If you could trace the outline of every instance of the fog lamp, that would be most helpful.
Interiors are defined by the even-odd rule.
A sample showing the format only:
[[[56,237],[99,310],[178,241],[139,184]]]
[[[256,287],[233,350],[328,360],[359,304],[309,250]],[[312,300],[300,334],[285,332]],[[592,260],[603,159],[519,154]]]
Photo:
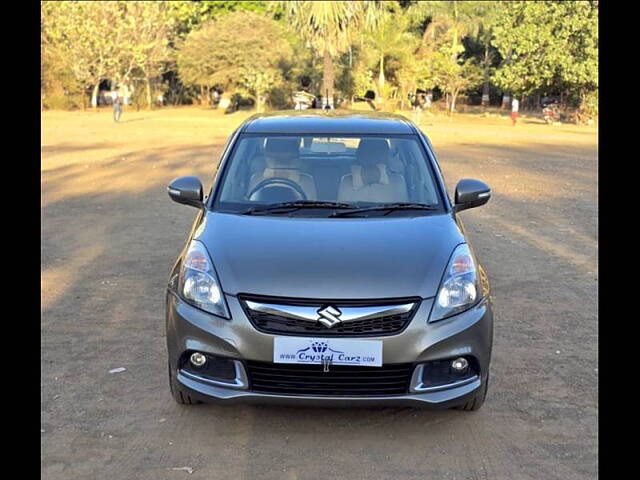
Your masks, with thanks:
[[[451,367],[456,371],[461,372],[467,369],[468,365],[468,361],[465,358],[461,357],[456,359],[452,362]]]
[[[196,367],[202,367],[206,362],[206,356],[198,352],[194,352],[190,357],[190,363]]]

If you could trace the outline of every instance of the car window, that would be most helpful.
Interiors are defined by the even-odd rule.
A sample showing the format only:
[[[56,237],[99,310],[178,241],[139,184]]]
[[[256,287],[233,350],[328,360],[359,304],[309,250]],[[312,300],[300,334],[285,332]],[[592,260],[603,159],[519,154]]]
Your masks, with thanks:
[[[228,162],[215,204],[215,209],[227,211],[241,211],[256,205],[265,205],[297,201],[338,202],[356,206],[396,203],[418,203],[433,206],[440,206],[438,190],[422,146],[417,135],[381,136],[317,136],[245,135],[240,136]]]

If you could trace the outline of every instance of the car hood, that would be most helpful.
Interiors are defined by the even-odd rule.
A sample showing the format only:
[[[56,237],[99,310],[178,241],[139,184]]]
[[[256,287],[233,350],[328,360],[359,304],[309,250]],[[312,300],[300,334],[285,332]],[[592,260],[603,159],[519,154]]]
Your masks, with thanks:
[[[271,296],[328,299],[375,299],[416,296],[427,298],[435,296],[448,261],[455,246],[466,240],[449,214],[412,217],[380,218],[313,218],[237,215],[208,212],[193,236],[205,244],[211,256],[224,292],[233,295],[242,293]]]

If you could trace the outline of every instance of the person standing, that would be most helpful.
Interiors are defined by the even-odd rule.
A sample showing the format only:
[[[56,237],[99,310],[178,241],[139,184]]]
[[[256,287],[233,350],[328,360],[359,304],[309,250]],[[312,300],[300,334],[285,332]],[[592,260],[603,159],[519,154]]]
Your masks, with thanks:
[[[518,114],[519,108],[519,101],[514,97],[511,103],[511,115],[512,125],[515,126],[517,121]]]
[[[212,92],[212,107],[217,109],[220,102],[220,90],[216,87],[215,87]]]
[[[114,90],[111,95],[112,95],[113,111],[113,117],[115,122],[119,122],[122,114],[122,98],[117,90]]]

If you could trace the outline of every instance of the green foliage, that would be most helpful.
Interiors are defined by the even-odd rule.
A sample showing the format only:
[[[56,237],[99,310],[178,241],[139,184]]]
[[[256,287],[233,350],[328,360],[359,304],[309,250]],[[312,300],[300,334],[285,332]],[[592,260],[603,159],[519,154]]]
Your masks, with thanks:
[[[286,83],[281,83],[269,89],[266,93],[266,100],[265,104],[269,106],[270,108],[278,110],[293,108],[292,98],[293,90]]]
[[[121,32],[122,6],[116,2],[42,2],[42,40],[44,44],[43,55],[47,57],[46,61],[59,70],[70,72],[78,82],[87,87],[95,85],[104,79],[115,75],[122,59],[121,50],[118,40]]]
[[[292,50],[292,54],[279,60],[279,65],[284,83],[283,87],[289,91],[289,96],[286,103],[290,103],[292,93],[300,88],[300,81],[301,77],[306,76],[310,78],[311,82],[311,91],[320,91],[320,87],[322,82],[322,69],[320,60],[308,46],[304,40],[291,29],[284,27],[284,37],[290,45]],[[278,105],[285,105],[281,103]]]
[[[94,102],[98,84],[105,79],[127,82],[139,76],[147,81],[161,73],[161,65],[170,59],[169,39],[173,24],[167,2],[42,2],[41,34],[43,49],[43,86],[50,89],[52,76],[65,83],[65,87],[72,86],[74,91],[94,87]]]
[[[494,29],[494,44],[503,56],[508,59],[496,73],[494,79],[498,85],[520,94],[529,94],[542,90],[560,87],[567,90],[592,91],[598,88],[598,55],[597,2],[591,1],[546,1],[542,2],[509,2],[505,4]]]
[[[292,26],[319,52],[327,51],[333,56],[344,51],[349,47],[354,33],[363,28],[375,25],[380,9],[378,2],[368,1],[357,2],[351,1],[287,1],[278,3],[283,9],[287,18],[292,22]]]
[[[389,62],[398,69],[401,65],[412,62],[412,54],[418,46],[418,39],[408,32],[408,19],[399,13],[393,13],[385,10],[380,16],[376,26],[364,36],[365,48],[371,52],[370,56],[374,62],[373,70],[377,70],[378,80],[375,86],[379,97],[383,99],[388,97],[389,92],[388,86],[385,85],[389,67]]]
[[[72,95],[68,95],[58,93],[46,96],[43,100],[43,106],[45,109],[62,110],[76,110],[84,107],[83,102],[83,96],[78,94]]]
[[[419,23],[428,25],[423,32],[423,41],[433,41],[437,35],[442,39],[450,41],[452,50],[456,55],[461,52],[459,43],[462,37],[478,28],[482,14],[486,12],[493,2],[449,0],[445,1],[421,1],[409,6],[407,13],[413,24]]]
[[[176,23],[176,34],[183,39],[190,32],[208,21],[219,17],[228,13],[239,11],[251,11],[259,13],[265,13],[269,8],[269,2],[261,1],[171,1],[170,4],[170,14]]]
[[[122,28],[121,45],[125,51],[122,56],[122,64],[115,79],[117,84],[121,80],[128,83],[132,81],[144,81],[146,105],[150,109],[152,105],[152,81],[166,71],[172,58],[173,52],[169,46],[176,20],[171,16],[168,2],[135,2],[126,2]]]
[[[258,13],[263,13],[267,10],[269,2],[265,1],[228,1],[206,1],[200,2],[206,5],[208,9],[213,15],[241,11],[250,11]]]
[[[375,63],[375,59],[370,53],[369,49],[364,45],[353,45],[350,53],[343,54],[339,62],[341,68],[341,72],[337,80],[337,87],[344,97],[349,98],[353,96],[363,96],[367,90],[373,90],[375,87],[374,74],[369,65]]]
[[[325,98],[323,102],[332,104],[334,85],[334,72],[333,57],[349,48],[355,33],[375,26],[382,8],[382,2],[368,1],[355,2],[351,1],[292,1],[276,3],[284,12],[284,17],[291,25],[314,50],[323,56],[323,82],[322,91]]]
[[[209,22],[188,35],[177,53],[177,62],[180,77],[184,83],[208,87],[219,86],[225,89],[236,89],[251,92],[259,106],[265,92],[276,85],[281,77],[278,62],[291,56],[291,47],[284,37],[282,29],[276,22],[253,12],[234,12]]]
[[[592,115],[597,109],[598,1],[485,2],[481,1],[275,1],[52,2],[41,1],[41,84],[43,105],[51,104],[70,109],[89,91],[95,95],[102,80],[135,87],[135,101],[149,105],[160,87],[172,103],[188,103],[199,94],[206,99],[210,88],[217,85],[252,98],[259,109],[265,104],[276,107],[290,106],[292,93],[298,89],[301,75],[310,76],[312,93],[333,95],[333,83],[346,100],[374,89],[379,100],[405,101],[414,89],[439,87],[454,100],[459,93],[499,87],[520,95],[564,92],[580,106],[581,115]]]
[[[578,123],[587,123],[591,120],[595,119],[598,115],[598,89],[583,94],[580,99],[580,105],[577,112],[577,118]]]
[[[340,68],[340,71],[336,79],[336,90],[341,93],[344,98],[350,99],[357,93],[356,86],[356,81],[354,77],[353,61],[353,57],[351,53],[351,60],[348,58],[350,54],[348,53],[342,55],[338,62],[337,62]]]
[[[267,92],[278,84],[281,79],[280,73],[277,69],[273,68],[262,70],[258,70],[248,67],[242,67],[240,88],[242,93],[246,93],[255,100],[257,110],[262,111]]]
[[[452,97],[449,111],[454,112],[456,98],[460,92],[480,82],[484,76],[481,68],[470,60],[458,60],[454,54],[450,45],[446,44],[434,55],[433,66],[433,82],[445,93],[449,93]]]

